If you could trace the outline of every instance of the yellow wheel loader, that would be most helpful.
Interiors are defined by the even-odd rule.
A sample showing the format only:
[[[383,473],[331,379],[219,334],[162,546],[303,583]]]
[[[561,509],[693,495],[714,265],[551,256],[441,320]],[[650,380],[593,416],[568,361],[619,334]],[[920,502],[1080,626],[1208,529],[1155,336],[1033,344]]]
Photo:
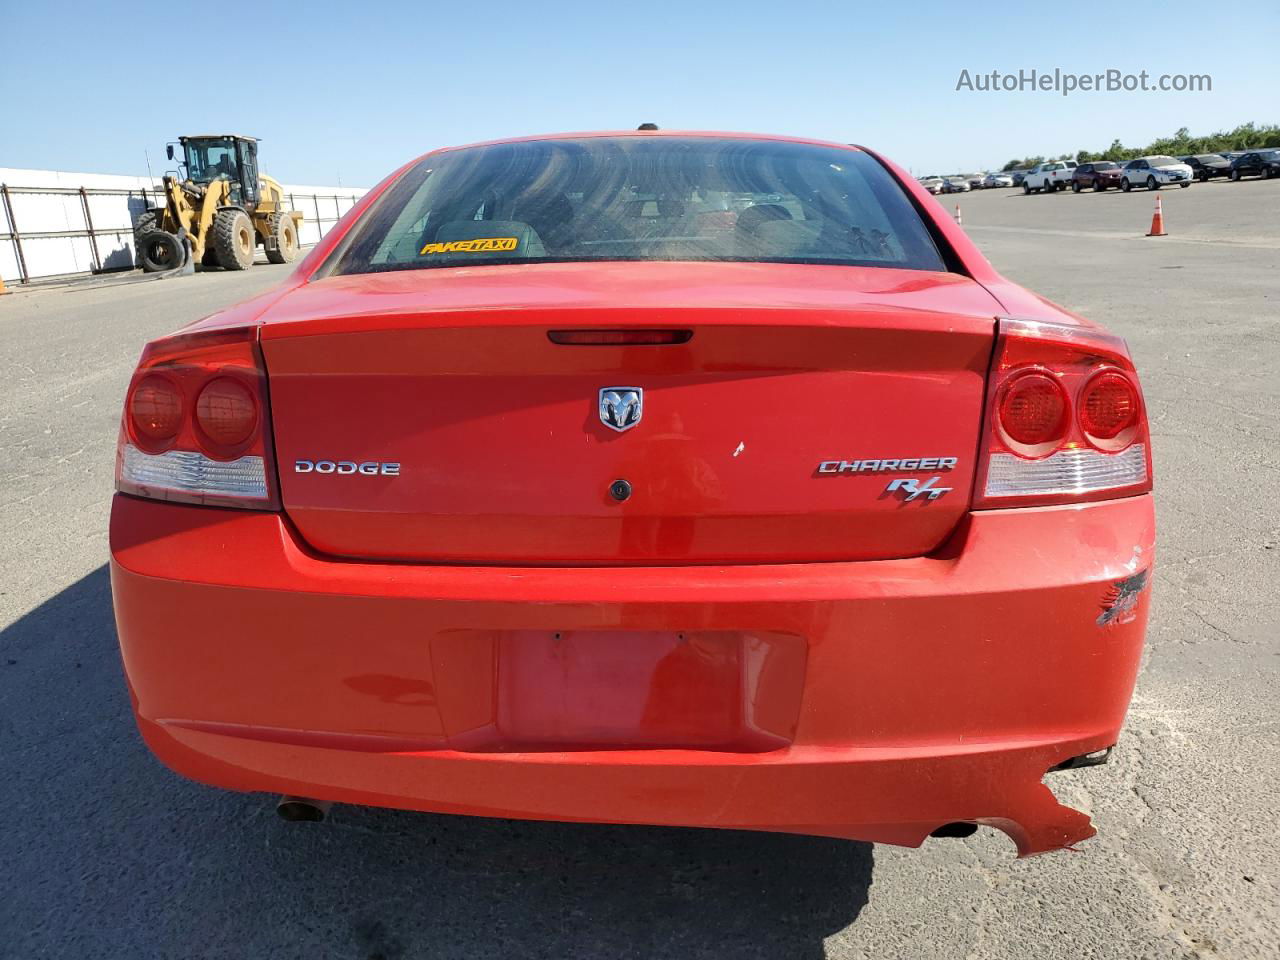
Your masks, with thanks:
[[[140,264],[147,273],[179,269],[188,263],[240,271],[251,266],[259,243],[272,263],[290,263],[297,257],[303,213],[287,209],[286,197],[279,182],[258,172],[256,138],[229,134],[183,136],[179,140],[185,177],[171,171],[163,176],[165,204],[141,213],[135,225],[135,247]],[[167,157],[175,160],[175,144],[168,144]]]

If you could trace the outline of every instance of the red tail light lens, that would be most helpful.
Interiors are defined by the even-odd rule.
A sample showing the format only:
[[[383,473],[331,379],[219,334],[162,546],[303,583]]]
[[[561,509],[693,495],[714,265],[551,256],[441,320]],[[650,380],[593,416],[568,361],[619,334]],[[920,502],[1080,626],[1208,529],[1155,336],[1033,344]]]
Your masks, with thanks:
[[[116,476],[117,490],[137,496],[194,503],[261,509],[279,509],[267,400],[267,381],[257,341],[256,326],[174,336],[150,343],[144,350],[127,397],[118,446]]]
[[[1088,437],[1106,440],[1114,439],[1136,422],[1139,410],[1137,391],[1127,378],[1118,373],[1104,372],[1094,377],[1082,390],[1079,411],[1080,426]]]
[[[1002,391],[1003,395],[999,405],[999,419],[1001,428],[1016,442],[1030,446],[1061,440],[1065,433],[1067,421],[1067,400],[1062,386],[1050,375],[1043,373],[1026,373],[1009,381]]]
[[[1002,318],[989,386],[989,400],[975,506],[985,508],[1079,502],[1128,496],[1149,491],[1152,484],[1148,429],[1136,374],[1123,340],[1085,328]]]
[[[197,401],[195,414],[196,422],[202,433],[217,447],[225,449],[238,447],[250,438],[257,424],[257,406],[250,389],[237,379],[224,376],[211,380],[202,388]]]
[[[140,443],[159,448],[167,446],[177,434],[181,426],[183,417],[183,396],[178,386],[163,376],[157,375],[143,376],[134,386],[128,399],[128,415],[135,434]]]

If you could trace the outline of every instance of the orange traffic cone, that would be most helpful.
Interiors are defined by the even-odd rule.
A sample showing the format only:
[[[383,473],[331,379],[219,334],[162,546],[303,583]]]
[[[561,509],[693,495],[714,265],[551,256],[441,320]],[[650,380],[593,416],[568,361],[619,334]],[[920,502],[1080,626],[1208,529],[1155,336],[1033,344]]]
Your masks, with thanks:
[[[962,220],[961,209],[959,204],[957,204],[955,210],[955,220],[958,225],[962,225]]]
[[[0,296],[7,292],[5,288],[4,282],[2,277],[0,277]]]
[[[1146,236],[1153,237],[1166,236],[1163,216],[1161,198],[1157,195],[1150,231]]]

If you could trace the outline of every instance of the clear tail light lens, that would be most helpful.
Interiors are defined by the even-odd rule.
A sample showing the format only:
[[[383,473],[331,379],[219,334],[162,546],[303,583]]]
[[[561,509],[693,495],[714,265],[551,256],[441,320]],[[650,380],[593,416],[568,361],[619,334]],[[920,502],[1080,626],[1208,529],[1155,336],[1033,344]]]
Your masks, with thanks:
[[[989,383],[988,402],[975,505],[976,509],[1078,502],[1128,496],[1149,491],[1152,484],[1148,426],[1136,373],[1122,339],[1085,328],[1002,318]]]
[[[117,451],[116,486],[121,492],[155,499],[265,510],[280,509],[270,431],[266,375],[257,341],[256,326],[179,335],[152,342],[144,350],[127,395]]]
[[[996,453],[991,454],[984,494],[988,500],[1004,497],[1052,496],[1056,502],[1099,498],[1085,495],[1105,492],[1109,496],[1118,495],[1115,490],[1139,486],[1146,480],[1148,465],[1146,447],[1142,444],[1136,444],[1117,454],[1106,454],[1090,449],[1064,449],[1038,460],[1028,461],[1014,454]]]

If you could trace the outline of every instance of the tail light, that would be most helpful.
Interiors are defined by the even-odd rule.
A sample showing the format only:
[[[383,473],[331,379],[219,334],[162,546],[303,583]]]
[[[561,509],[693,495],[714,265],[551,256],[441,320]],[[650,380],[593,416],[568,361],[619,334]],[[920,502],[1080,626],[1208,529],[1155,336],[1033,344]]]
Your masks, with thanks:
[[[1149,491],[1152,485],[1147,419],[1135,370],[1122,339],[1083,328],[1002,318],[991,375],[974,507],[990,508],[1079,502],[1128,496]]]
[[[270,428],[266,375],[257,341],[257,327],[219,330],[170,337],[155,341],[146,346],[127,393],[117,450],[116,487],[121,492],[155,499],[264,510],[280,509]]]

